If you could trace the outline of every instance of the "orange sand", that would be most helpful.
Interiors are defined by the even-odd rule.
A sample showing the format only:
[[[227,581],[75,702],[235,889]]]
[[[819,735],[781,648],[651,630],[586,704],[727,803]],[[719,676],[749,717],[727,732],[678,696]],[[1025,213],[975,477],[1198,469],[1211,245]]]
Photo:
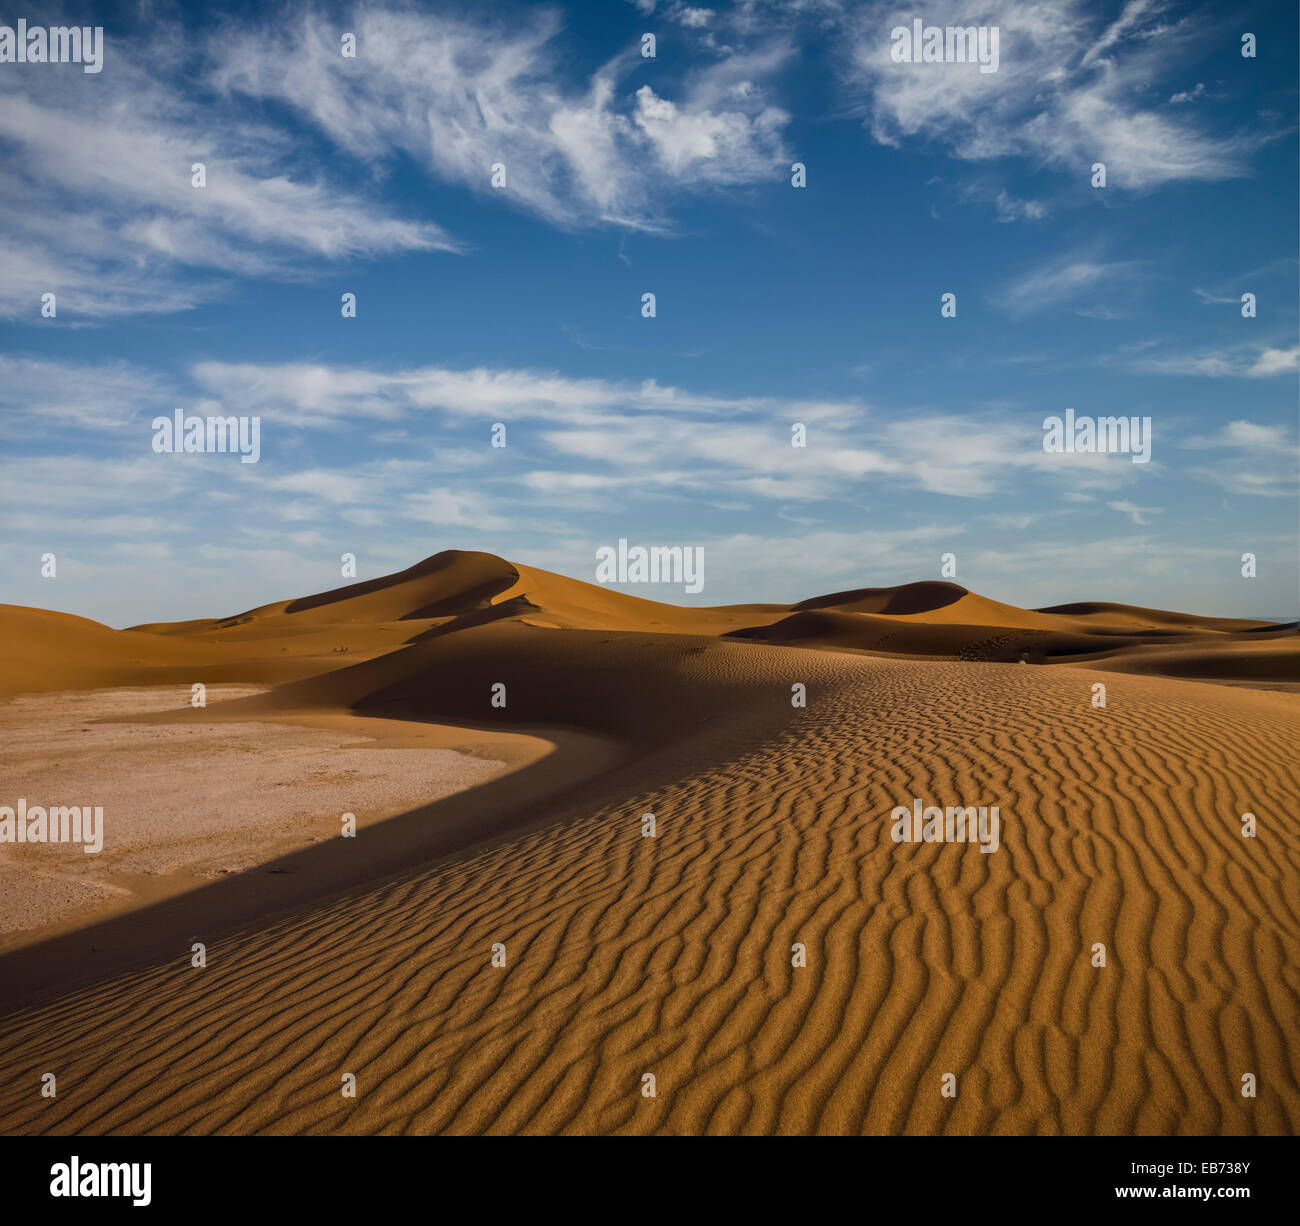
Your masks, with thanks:
[[[336,838],[238,874],[46,938],[0,956],[6,1042],[0,1049],[0,1130],[9,1133],[277,1132],[1294,1134],[1300,1124],[1300,695],[1270,688],[1298,678],[1295,630],[1103,604],[1022,611],[937,582],[845,593],[787,606],[678,609],[475,554],[443,553],[397,576],[224,619],[116,631],[65,615],[1,608],[0,684],[9,692],[226,683],[274,688],[198,710],[146,717],[166,729],[273,721],[342,728],[347,720],[429,731],[434,743],[491,757],[480,737],[532,737],[550,752],[501,754],[508,771],[370,826],[371,852],[343,857]],[[927,804],[999,805],[1002,848],[891,842],[889,812],[917,796]],[[58,1073],[57,1099],[36,1092],[44,1071]],[[190,966],[193,941],[207,945],[207,968]],[[492,684],[507,685],[508,707],[491,707]],[[342,1074],[357,1076],[358,1097],[340,1096]],[[1258,838],[1241,837],[1244,812],[1257,816]],[[1240,1096],[1244,1073],[1258,1077],[1258,1097]],[[940,1094],[945,1073],[957,1075],[957,1098]]]

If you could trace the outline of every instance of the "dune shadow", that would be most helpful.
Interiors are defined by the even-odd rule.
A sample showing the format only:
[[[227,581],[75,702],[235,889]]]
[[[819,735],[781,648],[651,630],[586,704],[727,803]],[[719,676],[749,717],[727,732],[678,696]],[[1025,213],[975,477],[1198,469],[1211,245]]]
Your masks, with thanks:
[[[626,761],[630,753],[610,738],[568,728],[496,726],[493,731],[510,731],[549,739],[556,747],[541,759],[483,783],[360,829],[355,838],[333,837],[172,897],[44,939],[0,955],[0,1016],[72,990],[170,958],[188,958],[192,941],[208,944],[249,926],[265,927],[275,917],[329,897],[369,887],[386,878],[493,843],[506,836],[547,825],[571,792]],[[470,729],[469,725],[439,720],[439,724]],[[409,716],[397,714],[388,717],[412,722]]]

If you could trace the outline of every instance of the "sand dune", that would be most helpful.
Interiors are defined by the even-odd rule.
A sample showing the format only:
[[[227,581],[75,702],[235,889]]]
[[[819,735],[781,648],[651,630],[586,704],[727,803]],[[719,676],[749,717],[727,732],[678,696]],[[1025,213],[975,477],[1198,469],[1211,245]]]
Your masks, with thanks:
[[[796,605],[684,611],[473,554],[441,555],[396,577],[217,621],[137,628],[133,635],[186,651],[219,644],[251,672],[277,656],[275,688],[178,719],[253,721],[313,712],[606,739],[619,748],[598,762],[594,738],[555,755],[561,774],[531,787],[524,771],[383,824],[435,856],[299,886],[291,904],[257,914],[227,906],[238,880],[139,914],[137,928],[87,928],[0,962],[0,989],[12,1003],[35,965],[63,967],[66,978],[8,1006],[0,1058],[0,1130],[9,1133],[992,1133],[1293,1134],[1300,1125],[1300,777],[1300,694],[1199,684],[1158,674],[1192,666],[1277,681],[1296,659],[1293,631],[1109,605],[1017,611],[943,583],[841,593]],[[890,810],[913,803],[999,806],[1001,847],[891,841]],[[1056,645],[1051,668],[963,659],[997,637]],[[1078,668],[1059,645],[1078,639],[1109,654]],[[60,1093],[44,1100],[32,1088],[53,1069]],[[208,944],[208,967],[189,965],[194,939]],[[358,1098],[340,1096],[343,1074],[356,1075]],[[1257,816],[1258,838],[1242,838],[1244,812]],[[1241,1097],[1245,1073],[1258,1077],[1258,1098]],[[957,1098],[940,1093],[946,1073],[957,1076]],[[490,705],[496,683],[506,685],[507,707]]]
[[[860,589],[807,600],[790,607],[789,615],[731,631],[732,636],[790,645],[917,657],[943,657],[982,662],[1104,663],[1107,669],[1191,677],[1254,680],[1271,671],[1279,679],[1300,679],[1300,640],[1295,627],[1240,619],[1210,618],[1125,605],[1090,602],[1026,610],[988,599],[950,582],[922,582],[891,588]],[[1263,639],[1274,644],[1266,653],[1259,648]]]
[[[1038,609],[1040,614],[1082,619],[1092,625],[1112,625],[1127,629],[1139,628],[1201,631],[1241,632],[1269,628],[1269,623],[1240,619],[1200,617],[1191,615],[1128,605],[1100,602],[1085,602]]]
[[[1236,632],[1189,630],[1180,634],[1167,631],[1148,632],[1139,628],[1057,629],[1019,625],[965,624],[930,621],[921,616],[876,616],[826,609],[793,614],[764,626],[733,631],[731,636],[781,644],[916,657],[947,657],[966,661],[1088,664],[1115,670],[1200,678],[1255,679],[1270,675],[1275,679],[1300,680],[1300,640],[1292,629],[1275,630],[1266,627]]]
[[[224,619],[133,627],[172,640],[221,646],[219,662],[209,657],[202,679],[273,682],[294,680],[388,653],[405,644],[498,622],[547,629],[621,631],[739,638],[822,649],[988,662],[1101,663],[1109,669],[1249,681],[1261,678],[1260,639],[1274,640],[1267,667],[1287,680],[1300,679],[1300,638],[1295,629],[1258,621],[1208,617],[1111,603],[1085,602],[1026,610],[980,596],[953,582],[932,581],[838,592],[788,605],[774,604],[681,608],[472,552],[444,551],[398,574],[354,584],[305,599],[285,600]]]
[[[131,631],[119,631],[82,617],[18,606],[0,605],[0,694],[74,688],[95,688],[149,679],[161,684],[176,677],[216,665],[217,653],[211,645],[187,641],[176,641]]]

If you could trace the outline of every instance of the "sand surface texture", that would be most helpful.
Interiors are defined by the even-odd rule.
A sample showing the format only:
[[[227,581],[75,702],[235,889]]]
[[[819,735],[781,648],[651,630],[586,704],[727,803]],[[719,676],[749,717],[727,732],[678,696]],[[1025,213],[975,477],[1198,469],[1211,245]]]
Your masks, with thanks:
[[[1297,675],[1293,630],[1098,604],[1020,611],[940,583],[842,593],[797,605],[682,611],[474,554],[442,554],[399,576],[222,620],[114,631],[72,619],[87,655],[8,673],[11,693],[89,685],[238,684],[258,688],[203,711],[155,717],[159,729],[234,727],[318,717],[431,729],[435,744],[472,752],[477,729],[546,743],[501,754],[492,779],[435,796],[366,830],[383,854],[340,860],[336,839],[301,852],[271,895],[246,886],[266,865],[0,957],[5,1042],[0,1048],[0,1129],[8,1133],[1295,1133],[1300,1110],[1300,695],[1271,687]],[[892,841],[890,811],[917,798],[927,805],[999,806],[1000,846]],[[29,639],[57,641],[65,616],[20,609],[11,619]],[[494,714],[488,692],[499,681],[510,703]],[[39,1096],[44,1072],[57,1073],[57,1098]],[[191,966],[192,942],[207,945],[207,967]],[[1257,838],[1242,837],[1244,813],[1256,815]],[[357,1097],[340,1095],[344,1074],[356,1076]],[[227,813],[211,829],[238,834]]]

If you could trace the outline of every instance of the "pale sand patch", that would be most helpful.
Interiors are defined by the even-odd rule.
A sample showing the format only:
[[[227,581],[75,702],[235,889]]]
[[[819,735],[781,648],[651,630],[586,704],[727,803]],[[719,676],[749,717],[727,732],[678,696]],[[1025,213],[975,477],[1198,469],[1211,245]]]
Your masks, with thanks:
[[[186,689],[129,689],[21,696],[0,704],[0,729],[7,751],[0,804],[103,806],[103,852],[88,855],[80,844],[0,844],[0,932],[6,936],[147,902],[270,861],[289,851],[340,836],[342,813],[355,813],[359,829],[485,782],[521,762],[541,758],[551,745],[539,738],[516,738],[494,759],[491,735],[356,717],[343,713],[289,715],[250,722],[226,722],[212,703],[263,693],[262,687],[210,686],[208,711],[191,710]],[[178,724],[128,722],[131,717],[175,709]]]

